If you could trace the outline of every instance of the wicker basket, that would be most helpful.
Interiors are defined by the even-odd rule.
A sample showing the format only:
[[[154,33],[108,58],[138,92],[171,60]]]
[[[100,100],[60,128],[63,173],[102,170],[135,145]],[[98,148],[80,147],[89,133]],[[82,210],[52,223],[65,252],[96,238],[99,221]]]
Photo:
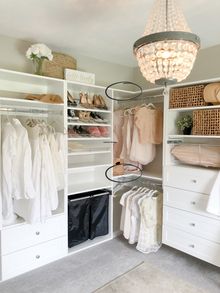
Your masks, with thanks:
[[[220,135],[220,109],[210,109],[206,110],[197,110],[193,111],[193,127],[192,134],[195,135]]]
[[[42,72],[43,70],[43,75],[51,77],[64,79],[64,69],[67,68],[72,69],[76,69],[76,60],[72,57],[63,53],[53,52],[53,59],[52,61],[44,60],[43,65]]]
[[[175,88],[171,89],[170,91],[169,108],[181,108],[188,107],[203,106],[207,105],[203,97],[203,91],[205,86],[206,85],[202,84],[200,85],[196,85],[187,87]]]

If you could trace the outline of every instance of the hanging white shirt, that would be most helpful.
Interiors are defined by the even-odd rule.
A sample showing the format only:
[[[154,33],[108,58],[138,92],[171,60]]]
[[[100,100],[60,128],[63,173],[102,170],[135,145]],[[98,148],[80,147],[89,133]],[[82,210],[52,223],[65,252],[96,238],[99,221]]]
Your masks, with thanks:
[[[31,149],[28,137],[27,131],[22,125],[18,119],[12,119],[12,124],[16,132],[16,154],[13,160],[12,178],[13,184],[13,197],[16,199],[24,199],[35,198],[36,194],[33,184],[32,177],[32,162]]]
[[[142,193],[147,188],[144,188],[140,187],[137,191],[133,193],[128,195],[125,200],[125,213],[124,228],[124,232],[123,234],[126,239],[129,239],[130,232],[131,220],[130,206],[132,198],[136,195]]]
[[[120,230],[123,231],[124,231],[125,214],[125,201],[128,195],[136,192],[137,191],[137,187],[135,185],[132,189],[126,192],[121,196],[120,203],[122,206],[121,216],[120,225]],[[140,188],[139,189],[140,191]]]
[[[144,192],[134,196],[132,199],[130,207],[131,221],[130,232],[129,239],[129,243],[132,244],[136,243],[138,240],[139,233],[140,229],[140,223],[141,219],[139,207],[138,203],[140,199],[142,199],[146,197],[150,191],[151,190],[147,189]]]
[[[162,222],[162,195],[156,191],[151,191],[153,192],[148,194],[151,196],[146,197],[139,203],[140,209],[141,219],[140,230],[138,239],[138,243],[136,249],[144,253],[156,252],[161,246],[161,242],[162,242],[161,238],[162,232],[161,226]],[[155,198],[154,196],[157,192],[157,196]]]
[[[1,153],[1,181],[2,189],[1,187],[2,203],[2,207],[3,225],[7,225],[12,223],[16,220],[16,216],[13,211],[13,203],[12,194],[13,190],[12,179],[13,161],[16,155],[16,132],[14,128],[10,122],[6,122],[2,124],[2,129],[1,138],[2,142]]]

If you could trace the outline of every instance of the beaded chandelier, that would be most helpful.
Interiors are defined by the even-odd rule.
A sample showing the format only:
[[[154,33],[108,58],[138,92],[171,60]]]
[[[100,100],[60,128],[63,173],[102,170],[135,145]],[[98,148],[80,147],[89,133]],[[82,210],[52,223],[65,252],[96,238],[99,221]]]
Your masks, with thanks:
[[[136,41],[133,48],[142,74],[149,82],[161,85],[170,84],[184,80],[190,73],[193,67],[200,45],[200,40],[198,36],[192,33],[189,28],[182,12],[174,0],[156,0],[152,12],[145,29],[144,36]]]

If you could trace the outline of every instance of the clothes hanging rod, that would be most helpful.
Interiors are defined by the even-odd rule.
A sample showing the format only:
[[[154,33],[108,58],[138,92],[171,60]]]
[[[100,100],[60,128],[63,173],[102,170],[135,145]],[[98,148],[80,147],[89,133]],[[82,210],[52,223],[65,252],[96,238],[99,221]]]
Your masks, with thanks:
[[[107,192],[104,192],[100,194],[87,196],[85,197],[81,197],[68,200],[71,202],[79,200],[86,199],[93,197],[96,197],[108,194],[109,196],[109,192],[105,191]]]
[[[47,114],[51,113],[56,114],[62,114],[62,111],[55,111],[48,109],[34,109],[26,108],[22,109],[21,107],[19,108],[15,107],[17,108],[2,106],[4,107],[0,106],[0,112],[6,112],[3,114],[9,114],[14,113],[16,116],[16,113],[20,113],[33,114]]]

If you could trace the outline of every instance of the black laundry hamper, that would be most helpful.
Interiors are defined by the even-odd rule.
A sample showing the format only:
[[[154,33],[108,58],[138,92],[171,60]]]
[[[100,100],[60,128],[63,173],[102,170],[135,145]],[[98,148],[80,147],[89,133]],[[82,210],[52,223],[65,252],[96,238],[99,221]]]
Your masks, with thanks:
[[[109,233],[109,200],[110,190],[95,190],[97,191],[87,192],[83,193],[69,196],[68,205],[68,244],[69,248],[79,244],[89,239],[93,239],[96,237],[105,235]]]

